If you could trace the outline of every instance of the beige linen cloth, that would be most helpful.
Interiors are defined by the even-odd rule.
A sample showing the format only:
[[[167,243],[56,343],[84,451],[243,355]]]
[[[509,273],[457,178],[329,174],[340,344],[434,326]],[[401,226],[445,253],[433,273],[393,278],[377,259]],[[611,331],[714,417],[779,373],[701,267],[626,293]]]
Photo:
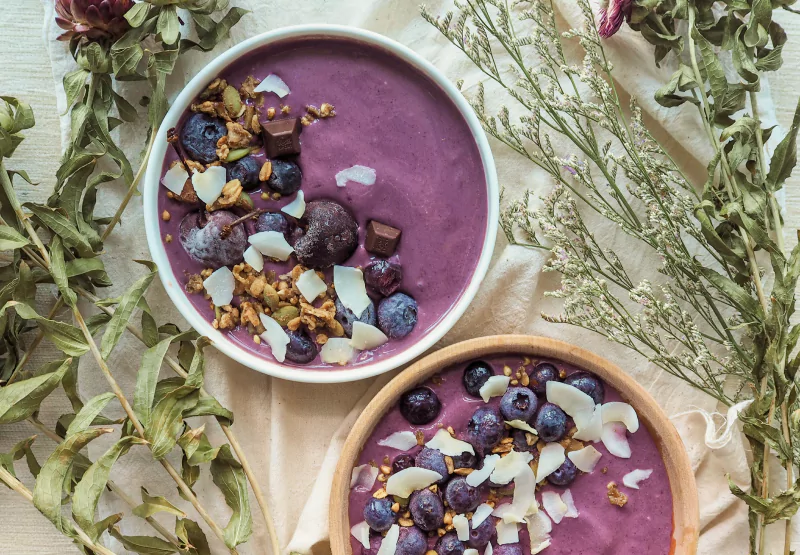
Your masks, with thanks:
[[[391,376],[344,385],[307,385],[273,379],[243,367],[210,348],[208,352],[207,389],[236,414],[234,429],[268,495],[283,551],[326,553],[328,497],[332,475],[346,433],[368,400]],[[557,275],[541,273],[546,258],[540,253],[510,246],[499,236],[489,273],[472,306],[440,345],[482,335],[509,333],[540,334],[579,344],[615,362],[645,386],[670,416],[696,408],[714,412],[715,404],[701,393],[662,372],[630,352],[580,329],[548,324],[539,317],[542,309],[557,313],[558,307],[542,298],[545,291],[558,287]],[[169,83],[172,96],[211,58],[230,45],[254,35],[286,25],[317,22],[347,24],[379,32],[413,48],[452,79],[465,78],[467,91],[473,88],[481,76],[461,54],[420,18],[414,0],[306,0],[295,2],[268,0],[233,0],[252,11],[214,53],[191,53],[181,58]],[[725,449],[713,452],[704,445],[705,422],[696,414],[673,419],[689,452],[700,490],[702,531],[699,552],[704,555],[747,554],[748,532],[745,507],[729,494],[725,474],[741,485],[747,484],[748,469],[745,449],[739,432]],[[659,70],[653,66],[650,47],[632,33],[624,31],[606,43],[624,93],[638,97],[651,120],[653,130],[690,174],[701,175],[709,153],[699,122],[692,111],[662,110],[652,100],[652,92],[668,78],[669,68]],[[44,520],[37,517],[0,488],[0,512],[17,515],[21,527],[6,523],[0,529],[0,552],[20,555],[64,552],[64,543]],[[103,294],[118,295],[142,269],[130,259],[149,257],[142,226],[142,204],[138,196],[130,205],[121,226],[107,243],[105,261],[116,287]],[[144,449],[134,449],[115,469],[112,478],[136,498],[136,485],[146,484],[150,493],[175,498],[174,485]],[[544,194],[551,184],[539,171],[499,144],[492,143],[501,183],[511,199],[530,187]],[[52,0],[44,0],[44,41],[50,57],[59,113],[66,110],[61,80],[74,64],[64,44],[53,40],[59,31],[53,23]],[[126,391],[131,391],[142,348],[127,335],[112,356],[111,367]],[[230,513],[216,489],[205,476],[197,486],[198,495],[218,522],[224,524]],[[169,321],[185,325],[160,286],[155,282],[148,297],[161,323]],[[90,358],[85,357],[80,388],[86,399],[107,388]],[[255,536],[239,553],[260,554],[270,551],[258,509],[253,499]],[[146,140],[141,126],[118,138],[135,165]],[[99,211],[111,215],[124,192],[121,184],[103,190]],[[571,24],[580,21],[572,0],[557,1],[562,17]],[[150,534],[150,530],[134,517],[120,523],[125,534]],[[128,508],[108,495],[100,505],[102,516]],[[52,129],[34,135],[50,156],[58,157],[57,145],[45,143]],[[595,232],[625,246],[625,239],[600,222]],[[431,11],[441,13],[452,7],[449,0],[430,0]],[[23,540],[21,530],[28,521],[26,533],[33,531],[42,541]],[[210,423],[213,442],[220,443],[225,439]],[[13,23],[3,18],[3,33],[13,33]],[[136,99],[136,85],[126,85],[128,98]],[[68,133],[68,120],[61,118],[61,137]],[[95,458],[106,445],[92,445],[91,454]],[[653,265],[643,264],[642,278],[651,274]],[[23,428],[12,430],[20,438],[32,433]],[[44,176],[47,189],[52,185],[52,176]],[[781,540],[781,526],[776,527],[775,540]],[[0,448],[17,437],[4,437]],[[772,107],[767,93],[761,104]],[[800,547],[800,534],[796,534],[795,548]],[[217,542],[213,552],[225,552]],[[122,554],[120,545],[108,544]],[[162,521],[170,529],[170,518]]]

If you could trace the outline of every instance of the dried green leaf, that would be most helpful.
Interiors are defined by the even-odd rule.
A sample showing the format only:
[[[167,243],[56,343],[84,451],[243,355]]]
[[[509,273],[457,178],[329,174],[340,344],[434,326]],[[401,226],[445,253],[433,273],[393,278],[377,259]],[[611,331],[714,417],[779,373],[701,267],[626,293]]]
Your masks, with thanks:
[[[162,41],[168,45],[172,45],[176,43],[180,36],[180,23],[178,18],[176,6],[172,5],[167,5],[162,7],[159,14],[156,26],[157,32],[161,34]]]
[[[39,327],[47,338],[51,340],[59,349],[69,356],[78,357],[86,353],[90,349],[81,330],[72,325],[57,321],[44,318],[39,315],[28,305],[14,301],[8,301],[0,311],[0,316],[2,316],[8,308],[12,308],[23,318],[36,321]]]
[[[80,410],[70,424],[66,432],[66,438],[76,433],[86,431],[95,421],[95,419],[115,396],[114,392],[107,392],[98,395],[89,400]]]
[[[27,240],[27,238],[8,225],[0,225],[0,251],[16,250],[31,243]]]
[[[68,111],[78,99],[84,90],[87,77],[90,75],[90,72],[82,68],[77,68],[79,69],[66,73],[63,79],[63,86],[66,98]]]
[[[28,379],[15,382],[0,389],[0,424],[7,424],[22,421],[29,417],[37,411],[42,401],[53,391],[57,388],[71,363],[71,359],[66,359],[54,372],[48,373]]]
[[[241,8],[235,7],[230,9],[222,19],[218,22],[207,16],[193,13],[193,18],[197,26],[198,35],[201,41],[197,42],[186,40],[181,41],[181,51],[187,51],[196,48],[206,52],[212,49],[224,38],[229,37],[230,29],[238,23],[242,16],[250,12]]]
[[[175,533],[181,543],[181,547],[186,551],[188,555],[211,555],[211,551],[205,534],[197,523],[188,519],[177,519],[176,524]]]
[[[14,462],[30,454],[35,462],[35,457],[31,451],[31,447],[36,439],[37,436],[34,435],[15,444],[8,453],[0,453],[0,467],[5,468],[11,475],[16,477],[16,473],[14,467]],[[32,472],[35,477],[39,471],[35,467],[32,471]],[[34,469],[37,471],[37,472],[33,472]]]
[[[208,396],[201,396],[196,405],[184,413],[184,418],[188,418],[196,416],[213,416],[223,423],[229,426],[233,424],[234,415],[231,411],[223,407],[214,397]]]
[[[795,486],[776,495],[766,499],[760,496],[750,494],[745,492],[729,479],[729,486],[733,494],[745,502],[752,511],[759,515],[763,516],[765,525],[771,524],[780,520],[786,520],[791,519],[797,512],[799,506],[800,508],[800,490]]]
[[[109,533],[122,544],[125,549],[132,551],[141,555],[168,555],[176,552],[178,550],[172,544],[160,538],[147,536],[123,536],[117,528],[110,528]]]
[[[183,426],[183,412],[193,407],[197,402],[199,395],[197,388],[189,386],[181,386],[169,392],[162,399],[157,402],[152,411],[150,425],[145,428],[145,437],[151,444],[151,450],[155,459],[159,460],[168,455],[177,443],[177,438]]]
[[[41,223],[63,239],[65,245],[76,249],[82,257],[93,257],[95,254],[90,244],[84,236],[67,217],[54,209],[32,203],[25,203],[24,207],[31,211],[33,214]]]
[[[141,495],[143,503],[133,509],[133,514],[141,518],[148,518],[160,512],[165,512],[170,513],[180,518],[185,518],[186,514],[171,503],[165,498],[161,496],[151,496],[143,486],[141,489]]]
[[[105,360],[108,358],[124,332],[134,311],[143,297],[153,280],[157,271],[155,264],[149,261],[136,261],[147,266],[151,271],[136,281],[121,298],[116,310],[113,315],[111,320],[107,326],[100,345],[101,354]]]
[[[134,29],[141,26],[147,18],[150,8],[150,4],[146,2],[134,4],[131,8],[125,15],[125,18]]]
[[[69,306],[74,307],[77,301],[77,295],[69,286],[65,263],[64,253],[61,238],[57,235],[52,238],[49,249],[50,253],[50,272],[57,287],[65,303]]]
[[[232,510],[232,515],[224,531],[225,543],[229,548],[233,548],[249,539],[252,534],[252,519],[248,494],[246,477],[240,465],[233,456],[228,445],[223,445],[220,449],[218,455],[211,463],[210,469],[213,481],[224,495],[227,504]]]
[[[797,146],[796,142],[798,131],[800,127],[800,100],[799,98],[795,111],[792,124],[787,134],[776,147],[770,162],[770,168],[766,180],[770,191],[776,191],[780,189],[785,181],[790,177],[797,162]]]
[[[746,317],[759,322],[763,321],[764,316],[758,301],[751,296],[748,292],[731,280],[712,269],[698,264],[698,269],[708,281],[724,295],[729,298]]]

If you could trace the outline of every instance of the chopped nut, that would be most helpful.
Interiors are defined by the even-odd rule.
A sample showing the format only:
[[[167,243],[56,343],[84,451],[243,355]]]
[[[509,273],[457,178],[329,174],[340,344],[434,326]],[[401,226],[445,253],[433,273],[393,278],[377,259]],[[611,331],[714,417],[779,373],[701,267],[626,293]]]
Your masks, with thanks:
[[[255,329],[262,325],[257,311],[253,302],[242,302],[240,305],[240,313],[241,311],[240,321],[242,325],[251,324]]]
[[[400,504],[396,502],[391,506],[391,508],[392,512],[397,513],[399,513],[400,509]]]
[[[259,173],[259,180],[263,182],[268,181],[272,173],[272,164],[270,160],[266,160],[262,166]],[[263,193],[262,197],[267,194]]]
[[[203,278],[199,275],[195,274],[190,276],[185,288],[188,293],[201,293],[204,291]]]
[[[470,468],[456,468],[458,469],[454,469],[453,473],[460,476],[466,476],[468,475],[474,471],[474,469]]]
[[[300,123],[304,126],[308,126],[312,124],[315,120],[314,118],[309,115],[305,115],[300,118]]]
[[[227,143],[229,148],[243,148],[249,146],[252,136],[242,125],[237,122],[229,122],[225,124],[228,131],[227,138]]]
[[[240,94],[244,97],[254,99],[257,97],[258,93],[256,93],[254,89],[260,84],[261,80],[249,75],[242,84],[239,90]]]
[[[261,125],[258,118],[257,114],[254,113],[249,120],[250,124],[250,128],[253,132],[253,133],[257,134],[261,133],[262,129]],[[244,121],[248,121],[247,119]]]
[[[220,317],[218,324],[220,329],[233,329],[239,325],[239,309],[230,305],[226,305],[221,308],[223,312]]]
[[[381,499],[385,498],[389,495],[388,494],[386,490],[382,488],[373,493],[373,497],[377,499]]]
[[[443,519],[443,523],[446,525],[451,525],[453,520],[453,516],[452,511],[447,511],[449,512],[446,512]]]
[[[379,473],[378,477],[377,475],[377,480],[380,482],[386,482],[387,480],[387,476],[382,473]]]
[[[313,105],[307,105],[306,108],[307,113],[314,117],[314,118],[318,118],[322,116],[321,115],[320,109]]]
[[[446,429],[449,434],[454,437],[456,435],[454,430],[452,426],[448,426]]]
[[[417,444],[420,446],[424,445],[425,441],[424,434],[425,433],[420,430],[416,430],[414,433],[416,437],[417,441]]]
[[[224,208],[228,208],[234,205],[240,200],[243,188],[239,179],[233,179],[225,184],[221,192],[220,197],[215,200],[213,204],[205,206],[209,212]]]
[[[276,192],[275,192],[271,194],[271,198],[276,201],[281,199],[281,194]]]
[[[276,114],[276,111],[274,107],[271,107],[267,109],[267,116],[268,120],[273,120]]]
[[[398,518],[398,524],[403,527],[409,527],[414,526],[414,523],[412,519],[403,517],[399,517],[401,518]]]
[[[508,366],[507,365],[503,367],[503,374],[506,376],[511,376],[512,372],[512,369]]]
[[[171,243],[173,239],[172,235],[170,234],[166,234],[164,238],[165,243]]]
[[[200,276],[205,279],[209,277],[214,271],[212,268],[205,268],[200,272]]]
[[[454,473],[455,468],[453,458],[449,456],[445,456],[444,458],[448,474],[450,474]]]
[[[325,345],[328,341],[329,337],[325,334],[321,334],[321,333],[316,335],[316,342],[320,345]]]
[[[505,437],[507,438],[503,438],[500,443],[503,444],[509,444],[513,443],[513,438],[511,437]]]
[[[205,113],[212,116],[217,116],[217,113],[215,103],[211,101],[205,101],[199,104],[192,104],[190,109],[195,112]]]
[[[171,217],[170,213],[166,210],[165,209],[162,213],[162,220],[165,221],[170,221]]]
[[[387,465],[383,465],[379,467],[380,472],[388,476],[392,471],[391,467]]]
[[[627,503],[628,499],[626,495],[619,491],[616,483],[612,481],[607,486],[607,495],[610,503],[615,506],[622,507]]]
[[[510,381],[510,385],[515,386],[517,386],[519,383],[520,382],[516,379],[514,379]]]
[[[268,200],[270,199],[270,195],[268,193],[264,192],[262,192],[260,196],[262,200]]]
[[[287,324],[287,328],[292,331],[296,331],[300,326],[301,322],[301,318],[297,317],[292,320]]]
[[[228,145],[228,139],[227,135],[221,137],[217,142],[217,147],[216,152],[217,156],[221,161],[225,161],[230,153],[230,149]]]
[[[323,103],[320,107],[320,113],[319,115],[323,118],[332,117],[336,115],[335,113],[334,106],[328,103]]]
[[[528,386],[530,382],[530,378],[528,374],[527,373],[523,373],[520,378],[520,383],[521,385],[526,387]]]
[[[254,342],[257,344],[261,344],[261,339],[259,335],[258,334],[254,334],[253,337]]]
[[[281,106],[281,112],[284,114],[288,114],[292,111],[291,110],[290,106],[286,105],[282,105],[284,106]]]

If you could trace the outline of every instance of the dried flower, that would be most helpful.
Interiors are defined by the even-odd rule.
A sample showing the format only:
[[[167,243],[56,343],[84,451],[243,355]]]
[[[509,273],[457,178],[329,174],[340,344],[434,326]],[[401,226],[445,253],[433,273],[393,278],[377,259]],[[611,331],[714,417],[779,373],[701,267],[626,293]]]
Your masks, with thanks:
[[[131,27],[124,16],[134,4],[132,0],[56,0],[55,8],[58,15],[55,19],[58,26],[66,31],[58,37],[58,40],[68,41],[77,36],[86,38],[91,41],[97,41],[105,39],[117,39]]]
[[[632,6],[632,0],[605,0],[601,6],[598,21],[598,33],[603,38],[609,38],[615,34],[621,27],[624,21],[630,21]]]

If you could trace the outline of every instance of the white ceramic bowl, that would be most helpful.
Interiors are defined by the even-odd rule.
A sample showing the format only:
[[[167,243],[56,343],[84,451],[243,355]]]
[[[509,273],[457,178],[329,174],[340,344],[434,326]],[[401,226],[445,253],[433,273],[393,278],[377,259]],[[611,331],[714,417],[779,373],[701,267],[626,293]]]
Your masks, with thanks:
[[[365,379],[394,369],[421,355],[445,335],[462,315],[474,297],[488,269],[498,228],[499,190],[494,162],[487,139],[471,107],[451,82],[435,67],[408,48],[379,34],[351,27],[315,24],[286,27],[253,37],[234,46],[211,61],[188,83],[173,103],[163,122],[157,135],[145,177],[143,201],[145,228],[152,258],[158,267],[161,281],[169,296],[182,315],[195,330],[211,339],[215,347],[233,359],[257,371],[287,380],[314,383],[336,383]],[[333,37],[350,39],[378,46],[410,64],[434,81],[448,96],[467,122],[481,155],[487,186],[488,209],[486,234],[481,254],[469,284],[447,314],[416,342],[395,354],[353,367],[314,369],[286,365],[256,355],[239,346],[217,330],[192,305],[171,266],[161,237],[158,213],[158,198],[163,162],[168,144],[166,140],[167,130],[176,126],[181,116],[196,96],[225,68],[247,53],[271,43],[300,37]]]

